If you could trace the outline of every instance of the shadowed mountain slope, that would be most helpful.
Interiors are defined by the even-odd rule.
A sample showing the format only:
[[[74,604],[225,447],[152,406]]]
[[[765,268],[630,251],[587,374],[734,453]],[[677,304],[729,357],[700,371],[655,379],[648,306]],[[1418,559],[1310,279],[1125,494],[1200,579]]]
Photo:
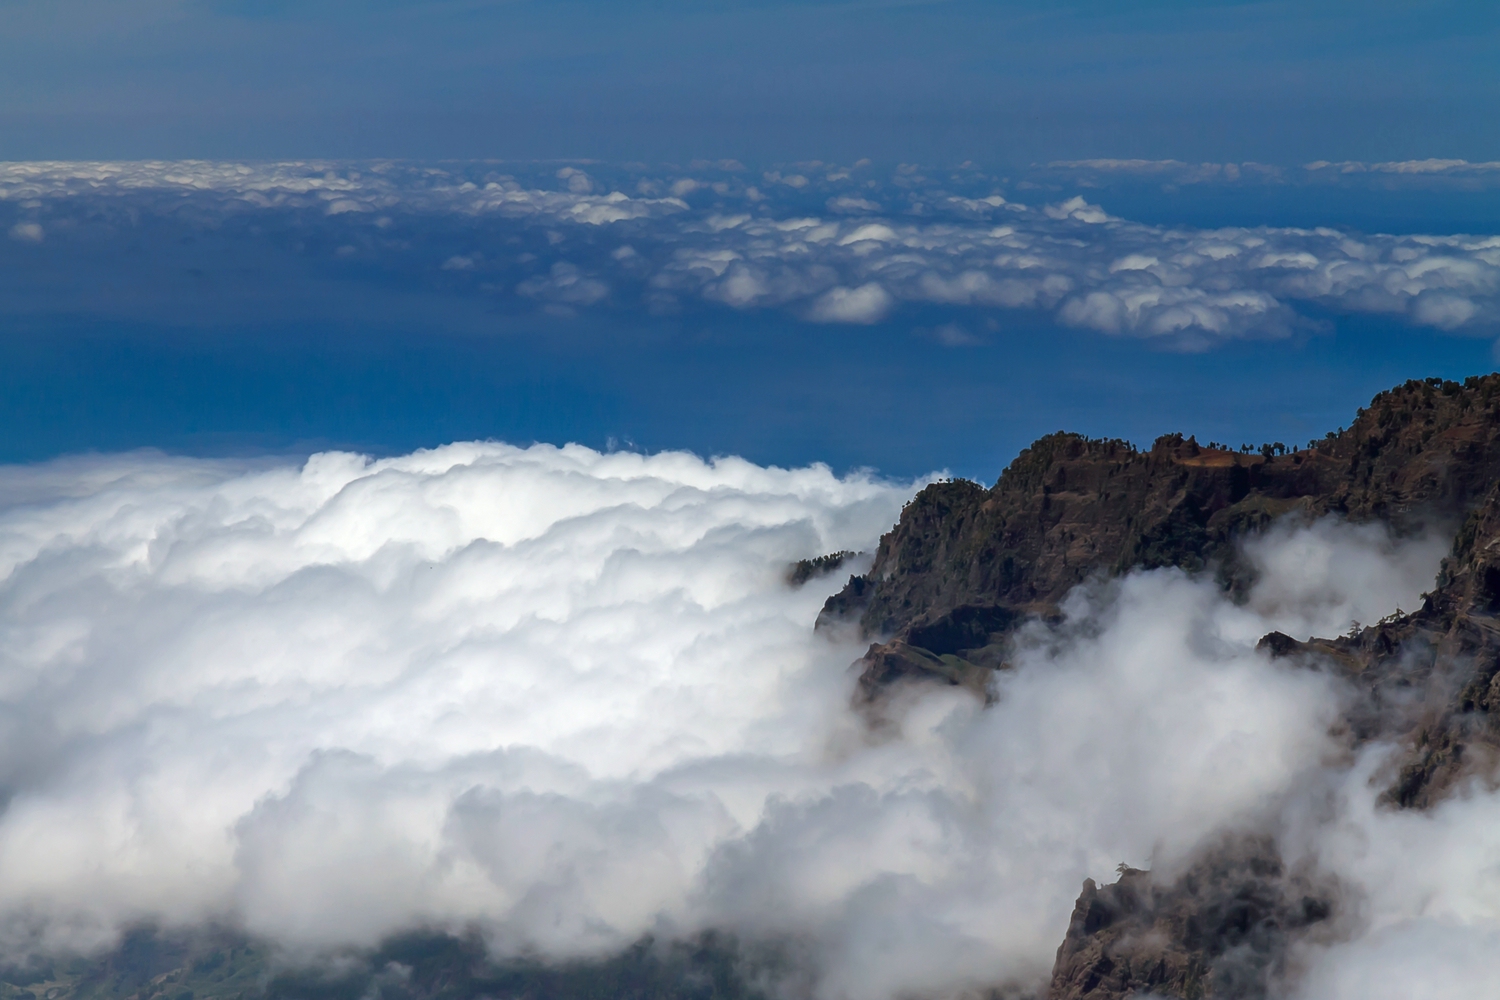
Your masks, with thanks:
[[[1355,521],[1383,520],[1400,533],[1414,533],[1434,523],[1455,525],[1490,492],[1500,468],[1500,374],[1465,381],[1413,381],[1377,396],[1349,427],[1299,450],[1279,444],[1238,452],[1169,434],[1143,452],[1124,442],[1059,433],[1040,439],[1018,456],[989,490],[965,479],[931,484],[909,503],[895,528],[882,539],[870,572],[853,578],[825,604],[823,619],[856,618],[867,635],[879,640],[866,659],[864,691],[871,696],[901,677],[935,676],[951,682],[972,679],[976,669],[1001,665],[1006,633],[1027,615],[1053,616],[1066,592],[1092,574],[1169,566],[1195,571],[1213,567],[1226,587],[1240,590],[1249,582],[1236,554],[1236,540],[1288,513],[1340,513]]]
[[[860,697],[874,705],[893,685],[926,682],[960,684],[985,692],[990,671],[1005,668],[1010,632],[1029,616],[1052,618],[1067,591],[1091,576],[1167,566],[1212,573],[1226,590],[1240,595],[1253,581],[1236,543],[1281,516],[1339,514],[1353,521],[1381,521],[1399,535],[1435,528],[1457,529],[1452,549],[1422,607],[1339,637],[1301,641],[1273,632],[1259,643],[1265,653],[1337,672],[1358,692],[1343,723],[1351,747],[1379,737],[1406,746],[1385,799],[1390,808],[1428,808],[1472,775],[1493,779],[1500,756],[1500,374],[1464,381],[1416,380],[1376,396],[1350,426],[1300,449],[1274,444],[1235,452],[1171,434],[1143,452],[1124,442],[1060,433],[1039,440],[1019,456],[989,490],[967,480],[936,483],[921,491],[881,543],[872,568],[827,601],[822,620],[853,617],[874,642],[862,662]],[[1185,869],[1167,879],[1129,868],[1113,886],[1086,883],[1054,968],[1049,1000],[1110,1000],[1132,996],[1256,998],[1281,991],[1290,941],[1327,934],[1339,894],[1314,872],[1289,872],[1269,837],[1242,837],[1207,846]]]

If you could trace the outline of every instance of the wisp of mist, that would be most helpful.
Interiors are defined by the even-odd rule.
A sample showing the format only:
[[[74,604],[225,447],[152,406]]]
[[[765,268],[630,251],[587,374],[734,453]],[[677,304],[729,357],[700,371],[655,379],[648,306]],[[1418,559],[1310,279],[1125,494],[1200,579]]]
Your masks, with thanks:
[[[1500,799],[1478,788],[1427,815],[1393,815],[1375,806],[1382,746],[1354,756],[1331,730],[1348,692],[1331,673],[1256,652],[1265,632],[1329,636],[1419,603],[1446,549],[1446,538],[1394,539],[1380,526],[1285,522],[1246,546],[1259,581],[1237,605],[1208,577],[1161,569],[1077,588],[1058,623],[1026,625],[986,704],[962,688],[916,687],[892,692],[879,727],[852,701],[863,642],[852,626],[813,629],[841,575],[788,584],[792,561],[842,549],[870,552],[920,484],[719,459],[470,442],[383,460],[330,452],[297,464],[171,458],[147,452],[0,469],[0,933],[10,951],[107,948],[131,923],[226,923],[304,953],[370,945],[405,928],[478,929],[494,952],[560,959],[609,954],[649,934],[671,938],[716,928],[762,942],[797,941],[818,997],[875,1000],[1044,983],[1083,878],[1111,881],[1116,864],[1172,866],[1207,838],[1233,828],[1274,833],[1337,880],[1346,900],[1338,942],[1302,954],[1308,996],[1422,996],[1474,988],[1500,936]]]

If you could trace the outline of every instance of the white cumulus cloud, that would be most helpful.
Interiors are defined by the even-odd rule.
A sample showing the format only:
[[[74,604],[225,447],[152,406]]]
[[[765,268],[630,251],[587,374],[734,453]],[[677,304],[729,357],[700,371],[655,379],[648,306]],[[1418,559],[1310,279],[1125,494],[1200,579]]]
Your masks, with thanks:
[[[1025,309],[1110,335],[1150,338],[1165,346],[1199,351],[1234,339],[1282,337],[1314,323],[1310,313],[1383,314],[1448,332],[1487,334],[1500,322],[1500,238],[1492,235],[1393,235],[1267,226],[1212,229],[1156,226],[1123,219],[1078,194],[1034,207],[994,191],[995,180],[976,174],[970,194],[956,194],[908,164],[882,184],[864,170],[768,171],[764,192],[728,171],[712,182],[592,165],[514,175],[479,166],[312,161],[257,164],[194,162],[0,164],[0,202],[40,205],[82,227],[109,216],[117,229],[132,229],[143,212],[214,231],[227,220],[288,211],[327,231],[328,243],[358,248],[362,261],[395,268],[417,242],[394,238],[391,225],[455,238],[437,257],[453,266],[483,247],[488,267],[444,288],[494,296],[499,288],[535,299],[547,309],[677,309],[694,302],[741,310],[776,309],[820,321],[867,322],[904,303],[990,310]],[[1083,181],[1103,174],[1160,174],[1177,182],[1245,183],[1253,165],[1091,161],[1046,167]],[[1483,164],[1363,167],[1363,176],[1426,178],[1482,168]],[[571,284],[550,271],[560,261],[587,274]],[[25,222],[10,230],[16,239],[36,240],[39,224]],[[1308,178],[1355,176],[1312,164],[1302,172]],[[534,243],[543,231],[549,258],[511,248]],[[526,259],[535,264],[503,282],[495,274]],[[807,215],[813,193],[829,217]]]
[[[53,945],[98,943],[137,918],[176,924],[216,919],[301,947],[368,943],[406,926],[480,927],[496,950],[559,957],[605,953],[639,938],[726,928],[751,938],[800,942],[821,997],[871,1000],[1043,983],[1082,878],[1180,856],[1225,824],[1269,822],[1324,763],[1340,690],[1328,675],[1266,659],[1253,645],[1271,627],[1294,632],[1410,605],[1435,570],[1435,549],[1329,523],[1268,536],[1253,552],[1264,577],[1245,606],[1226,601],[1212,582],[1162,570],[1076,591],[1057,626],[1028,625],[988,707],[961,689],[910,690],[887,708],[894,728],[876,739],[850,703],[858,638],[811,628],[834,577],[794,590],[784,578],[790,560],[841,549],[869,550],[915,487],[813,468],[780,470],[738,460],[465,443],[380,461],[328,452],[297,466],[124,455],[0,471],[0,776],[0,939]],[[1307,564],[1317,565],[1323,602],[1299,598]]]
[[[885,317],[893,303],[892,297],[877,283],[871,282],[855,288],[836,287],[829,290],[813,303],[810,315],[814,320],[822,322],[857,323],[874,323]]]

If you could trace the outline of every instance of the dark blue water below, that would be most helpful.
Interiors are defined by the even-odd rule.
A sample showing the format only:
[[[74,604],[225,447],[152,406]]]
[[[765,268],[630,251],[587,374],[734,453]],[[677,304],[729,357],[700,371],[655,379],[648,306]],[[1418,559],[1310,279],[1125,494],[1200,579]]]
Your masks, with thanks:
[[[1364,318],[1329,320],[1327,331],[1292,341],[1235,343],[1201,354],[1168,353],[1141,342],[1058,328],[1043,317],[1013,314],[979,346],[944,347],[919,333],[962,315],[908,313],[874,328],[802,324],[778,315],[742,316],[725,312],[631,323],[594,319],[496,318],[487,333],[435,331],[417,323],[342,325],[336,322],[214,327],[127,324],[61,316],[0,319],[0,462],[29,462],[69,453],[153,447],[192,454],[293,453],[334,446],[389,454],[471,437],[739,455],[761,463],[827,462],[839,470],[867,466],[901,477],[941,468],[989,482],[1026,442],[1058,428],[1147,442],[1171,430],[1232,443],[1303,442],[1343,424],[1377,390],[1416,376],[1462,377],[1492,368],[1491,344]]]

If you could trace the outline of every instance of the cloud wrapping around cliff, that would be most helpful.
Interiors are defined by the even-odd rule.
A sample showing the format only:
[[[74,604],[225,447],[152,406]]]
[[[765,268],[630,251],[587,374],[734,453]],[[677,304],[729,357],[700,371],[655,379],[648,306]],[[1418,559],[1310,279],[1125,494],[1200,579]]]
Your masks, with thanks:
[[[0,209],[13,234],[48,232],[49,253],[81,252],[140,230],[149,218],[214,233],[226,224],[256,227],[259,216],[296,227],[296,252],[317,265],[399,266],[455,292],[506,302],[529,302],[562,316],[590,309],[667,311],[712,305],[738,311],[776,309],[815,323],[878,323],[904,307],[940,307],[1000,315],[1022,309],[1077,327],[1196,351],[1236,338],[1285,337],[1327,312],[1384,315],[1443,331],[1491,333],[1500,317],[1500,236],[1358,234],[1331,229],[1167,227],[1128,221],[1078,195],[1034,199],[1014,183],[974,170],[942,172],[903,166],[892,175],[819,163],[757,175],[711,163],[664,172],[589,164],[553,171],[527,167],[302,162],[265,164],[141,162],[0,164]],[[1207,170],[1217,182],[1237,183],[1252,166],[1092,161],[1051,167],[1064,180],[1083,169],[1096,173],[1167,171],[1178,183]],[[1449,166],[1406,170],[1419,179]],[[227,267],[219,281],[245,280]]]
[[[784,470],[671,453],[648,456],[463,443],[381,461],[332,452],[298,466],[127,455],[0,470],[0,776],[0,927],[8,948],[99,945],[132,920],[227,921],[299,949],[367,944],[408,926],[480,927],[497,951],[559,957],[608,953],[648,933],[671,936],[713,927],[805,947],[820,996],[872,1000],[1044,979],[1083,877],[1109,880],[1116,863],[1170,862],[1225,825],[1269,825],[1334,753],[1327,731],[1343,696],[1329,676],[1267,659],[1253,645],[1271,627],[1297,634],[1382,615],[1430,585],[1436,549],[1330,523],[1270,535],[1253,554],[1265,576],[1245,607],[1228,603],[1211,582],[1164,570],[1076,590],[1058,626],[1028,625],[988,707],[959,689],[907,690],[888,708],[895,730],[872,732],[850,703],[860,640],[811,628],[834,577],[793,590],[784,579],[789,561],[839,549],[870,549],[914,488],[815,468]],[[1312,565],[1322,600],[1300,599]]]
[[[1294,994],[1301,1000],[1423,1000],[1447,997],[1496,997],[1493,963],[1500,934],[1500,795],[1476,783],[1427,812],[1397,811],[1378,803],[1379,792],[1389,784],[1392,747],[1376,746],[1365,752],[1355,766],[1330,784],[1332,812],[1312,829],[1293,821],[1287,842],[1337,877],[1344,889],[1342,931],[1337,941],[1305,948],[1297,957],[1309,970]]]

